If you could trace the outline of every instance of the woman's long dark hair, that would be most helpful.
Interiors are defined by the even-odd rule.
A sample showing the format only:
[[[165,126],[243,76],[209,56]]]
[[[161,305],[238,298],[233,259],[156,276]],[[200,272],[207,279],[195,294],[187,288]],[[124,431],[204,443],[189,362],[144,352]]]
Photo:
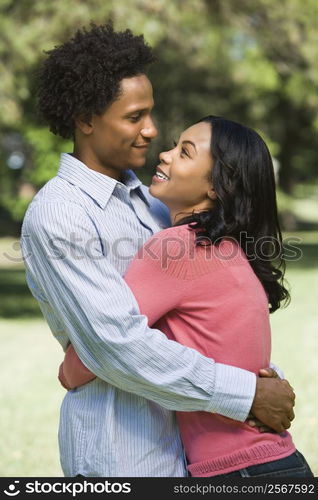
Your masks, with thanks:
[[[211,124],[211,155],[213,159],[213,167],[211,171],[213,187],[216,195],[215,203],[212,209],[192,214],[182,219],[178,224],[189,223],[191,228],[196,229],[196,240],[198,245],[203,239],[217,245],[225,237],[232,237],[238,242],[245,253],[255,273],[260,280],[268,296],[270,313],[276,311],[283,302],[288,303],[290,298],[289,293],[284,284],[285,263],[282,255],[283,249],[281,232],[278,219],[276,199],[275,181],[273,165],[270,153],[263,139],[253,130],[238,123],[216,116],[206,116],[196,123],[205,122]]]

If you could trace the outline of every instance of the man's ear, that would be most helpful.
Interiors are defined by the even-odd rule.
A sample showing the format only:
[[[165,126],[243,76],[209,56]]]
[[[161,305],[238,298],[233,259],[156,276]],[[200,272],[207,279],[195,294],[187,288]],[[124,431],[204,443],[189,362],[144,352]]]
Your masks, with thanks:
[[[79,115],[75,120],[75,124],[76,128],[80,130],[84,135],[89,135],[92,133],[93,129],[92,121],[90,117],[86,115]]]
[[[213,188],[211,188],[207,193],[208,198],[212,199],[210,200],[215,200],[216,198],[216,194]]]

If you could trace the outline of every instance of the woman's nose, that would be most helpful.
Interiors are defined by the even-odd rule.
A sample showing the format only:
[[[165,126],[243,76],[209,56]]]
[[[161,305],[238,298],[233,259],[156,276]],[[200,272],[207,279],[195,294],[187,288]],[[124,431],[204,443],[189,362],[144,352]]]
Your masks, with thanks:
[[[162,152],[159,154],[159,158],[161,162],[167,164],[171,163],[171,155],[169,151],[165,151],[167,152]]]

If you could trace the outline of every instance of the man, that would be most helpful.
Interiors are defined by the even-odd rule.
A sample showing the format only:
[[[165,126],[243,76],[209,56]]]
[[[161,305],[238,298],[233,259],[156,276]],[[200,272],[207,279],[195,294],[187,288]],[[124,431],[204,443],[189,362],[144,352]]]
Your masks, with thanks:
[[[169,224],[164,206],[151,197],[131,170],[143,167],[148,146],[157,133],[151,115],[153,100],[151,84],[144,70],[154,59],[151,49],[145,44],[142,36],[135,36],[129,31],[115,32],[110,24],[77,32],[73,38],[49,53],[41,68],[39,84],[39,109],[54,133],[74,139],[74,154],[62,154],[58,175],[46,184],[33,200],[26,214],[22,231],[22,245],[27,271],[27,281],[53,333],[64,349],[71,342],[82,361],[97,377],[94,381],[66,394],[62,404],[59,434],[59,442],[62,468],[65,476],[185,476],[185,461],[173,410],[215,412],[244,422],[250,411],[262,422],[278,431],[288,428],[293,417],[293,392],[288,383],[274,378],[262,379],[247,371],[216,363],[191,349],[169,340],[162,333],[147,326],[147,318],[139,314],[137,303],[122,277],[130,261],[140,247],[151,235]]]

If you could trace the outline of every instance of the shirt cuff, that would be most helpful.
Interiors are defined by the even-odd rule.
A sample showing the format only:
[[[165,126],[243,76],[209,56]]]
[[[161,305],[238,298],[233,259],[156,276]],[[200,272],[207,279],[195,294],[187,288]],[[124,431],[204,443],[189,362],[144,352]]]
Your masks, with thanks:
[[[270,363],[270,368],[272,368],[278,375],[280,379],[285,379],[284,373],[278,366],[273,363]]]
[[[220,414],[229,418],[240,421],[245,421],[249,413],[255,396],[256,386],[256,376],[254,373],[232,366],[216,363],[215,366],[215,383],[214,392],[211,403],[211,407],[209,411]]]

